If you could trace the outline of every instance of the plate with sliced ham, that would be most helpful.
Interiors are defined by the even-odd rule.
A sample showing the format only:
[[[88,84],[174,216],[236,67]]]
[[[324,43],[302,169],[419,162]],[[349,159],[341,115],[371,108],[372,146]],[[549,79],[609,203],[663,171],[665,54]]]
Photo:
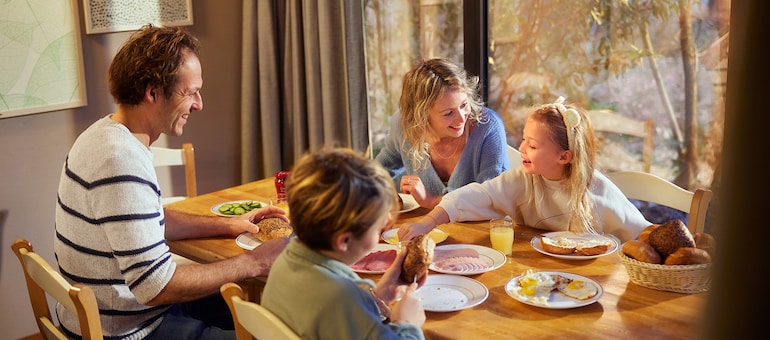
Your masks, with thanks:
[[[506,263],[506,258],[505,254],[497,250],[487,247],[470,244],[449,244],[435,247],[433,261],[429,268],[433,271],[446,274],[469,275],[474,275],[494,270]]]
[[[395,261],[398,249],[397,245],[379,243],[366,255],[350,266],[356,272],[364,274],[383,274],[391,264]]]

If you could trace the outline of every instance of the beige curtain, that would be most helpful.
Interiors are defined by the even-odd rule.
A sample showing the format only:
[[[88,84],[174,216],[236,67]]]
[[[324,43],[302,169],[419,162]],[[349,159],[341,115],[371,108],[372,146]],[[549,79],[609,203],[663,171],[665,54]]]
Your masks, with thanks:
[[[369,143],[363,36],[363,14],[361,1],[329,0],[322,1],[306,0],[244,0],[242,78],[242,180],[246,182],[271,176],[277,171],[290,168],[296,159],[306,152],[315,150],[324,145],[346,146],[364,152]]]

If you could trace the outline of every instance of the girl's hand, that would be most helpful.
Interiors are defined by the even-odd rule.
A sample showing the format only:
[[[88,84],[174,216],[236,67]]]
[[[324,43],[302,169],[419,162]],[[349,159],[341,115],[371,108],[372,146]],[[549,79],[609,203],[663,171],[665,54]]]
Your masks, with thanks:
[[[400,242],[408,241],[417,236],[429,233],[436,225],[429,218],[425,223],[426,218],[424,218],[419,221],[414,223],[405,223],[401,225],[398,231],[398,238]]]

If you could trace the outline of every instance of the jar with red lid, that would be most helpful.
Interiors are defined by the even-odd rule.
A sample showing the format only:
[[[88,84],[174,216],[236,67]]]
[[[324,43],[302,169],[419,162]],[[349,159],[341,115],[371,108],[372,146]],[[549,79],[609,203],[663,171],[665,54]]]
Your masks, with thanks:
[[[279,207],[285,210],[288,216],[289,210],[285,183],[289,173],[289,171],[279,171],[275,173],[275,182],[276,192],[275,203],[271,199],[271,204],[274,204]]]
[[[285,182],[288,176],[289,171],[279,171],[275,173],[275,185],[277,198],[280,200],[282,199],[285,200],[286,198],[286,191]]]

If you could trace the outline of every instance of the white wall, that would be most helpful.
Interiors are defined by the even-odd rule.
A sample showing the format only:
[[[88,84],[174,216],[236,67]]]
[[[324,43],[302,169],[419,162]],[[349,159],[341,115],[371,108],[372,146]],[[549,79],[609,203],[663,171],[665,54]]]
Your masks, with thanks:
[[[130,33],[82,35],[88,105],[82,108],[0,119],[0,302],[0,339],[15,339],[37,332],[20,265],[9,246],[17,238],[27,238],[44,258],[53,263],[54,215],[58,181],[62,165],[68,151],[78,134],[95,120],[114,110],[106,85],[106,72],[113,55]],[[195,144],[199,193],[205,193],[240,184],[239,137],[240,70],[241,40],[241,1],[199,1],[193,2],[194,25],[189,28],[202,41],[203,84],[204,111],[193,113],[182,137],[167,138],[168,145],[179,146],[186,140]],[[83,16],[79,9],[81,21]]]

